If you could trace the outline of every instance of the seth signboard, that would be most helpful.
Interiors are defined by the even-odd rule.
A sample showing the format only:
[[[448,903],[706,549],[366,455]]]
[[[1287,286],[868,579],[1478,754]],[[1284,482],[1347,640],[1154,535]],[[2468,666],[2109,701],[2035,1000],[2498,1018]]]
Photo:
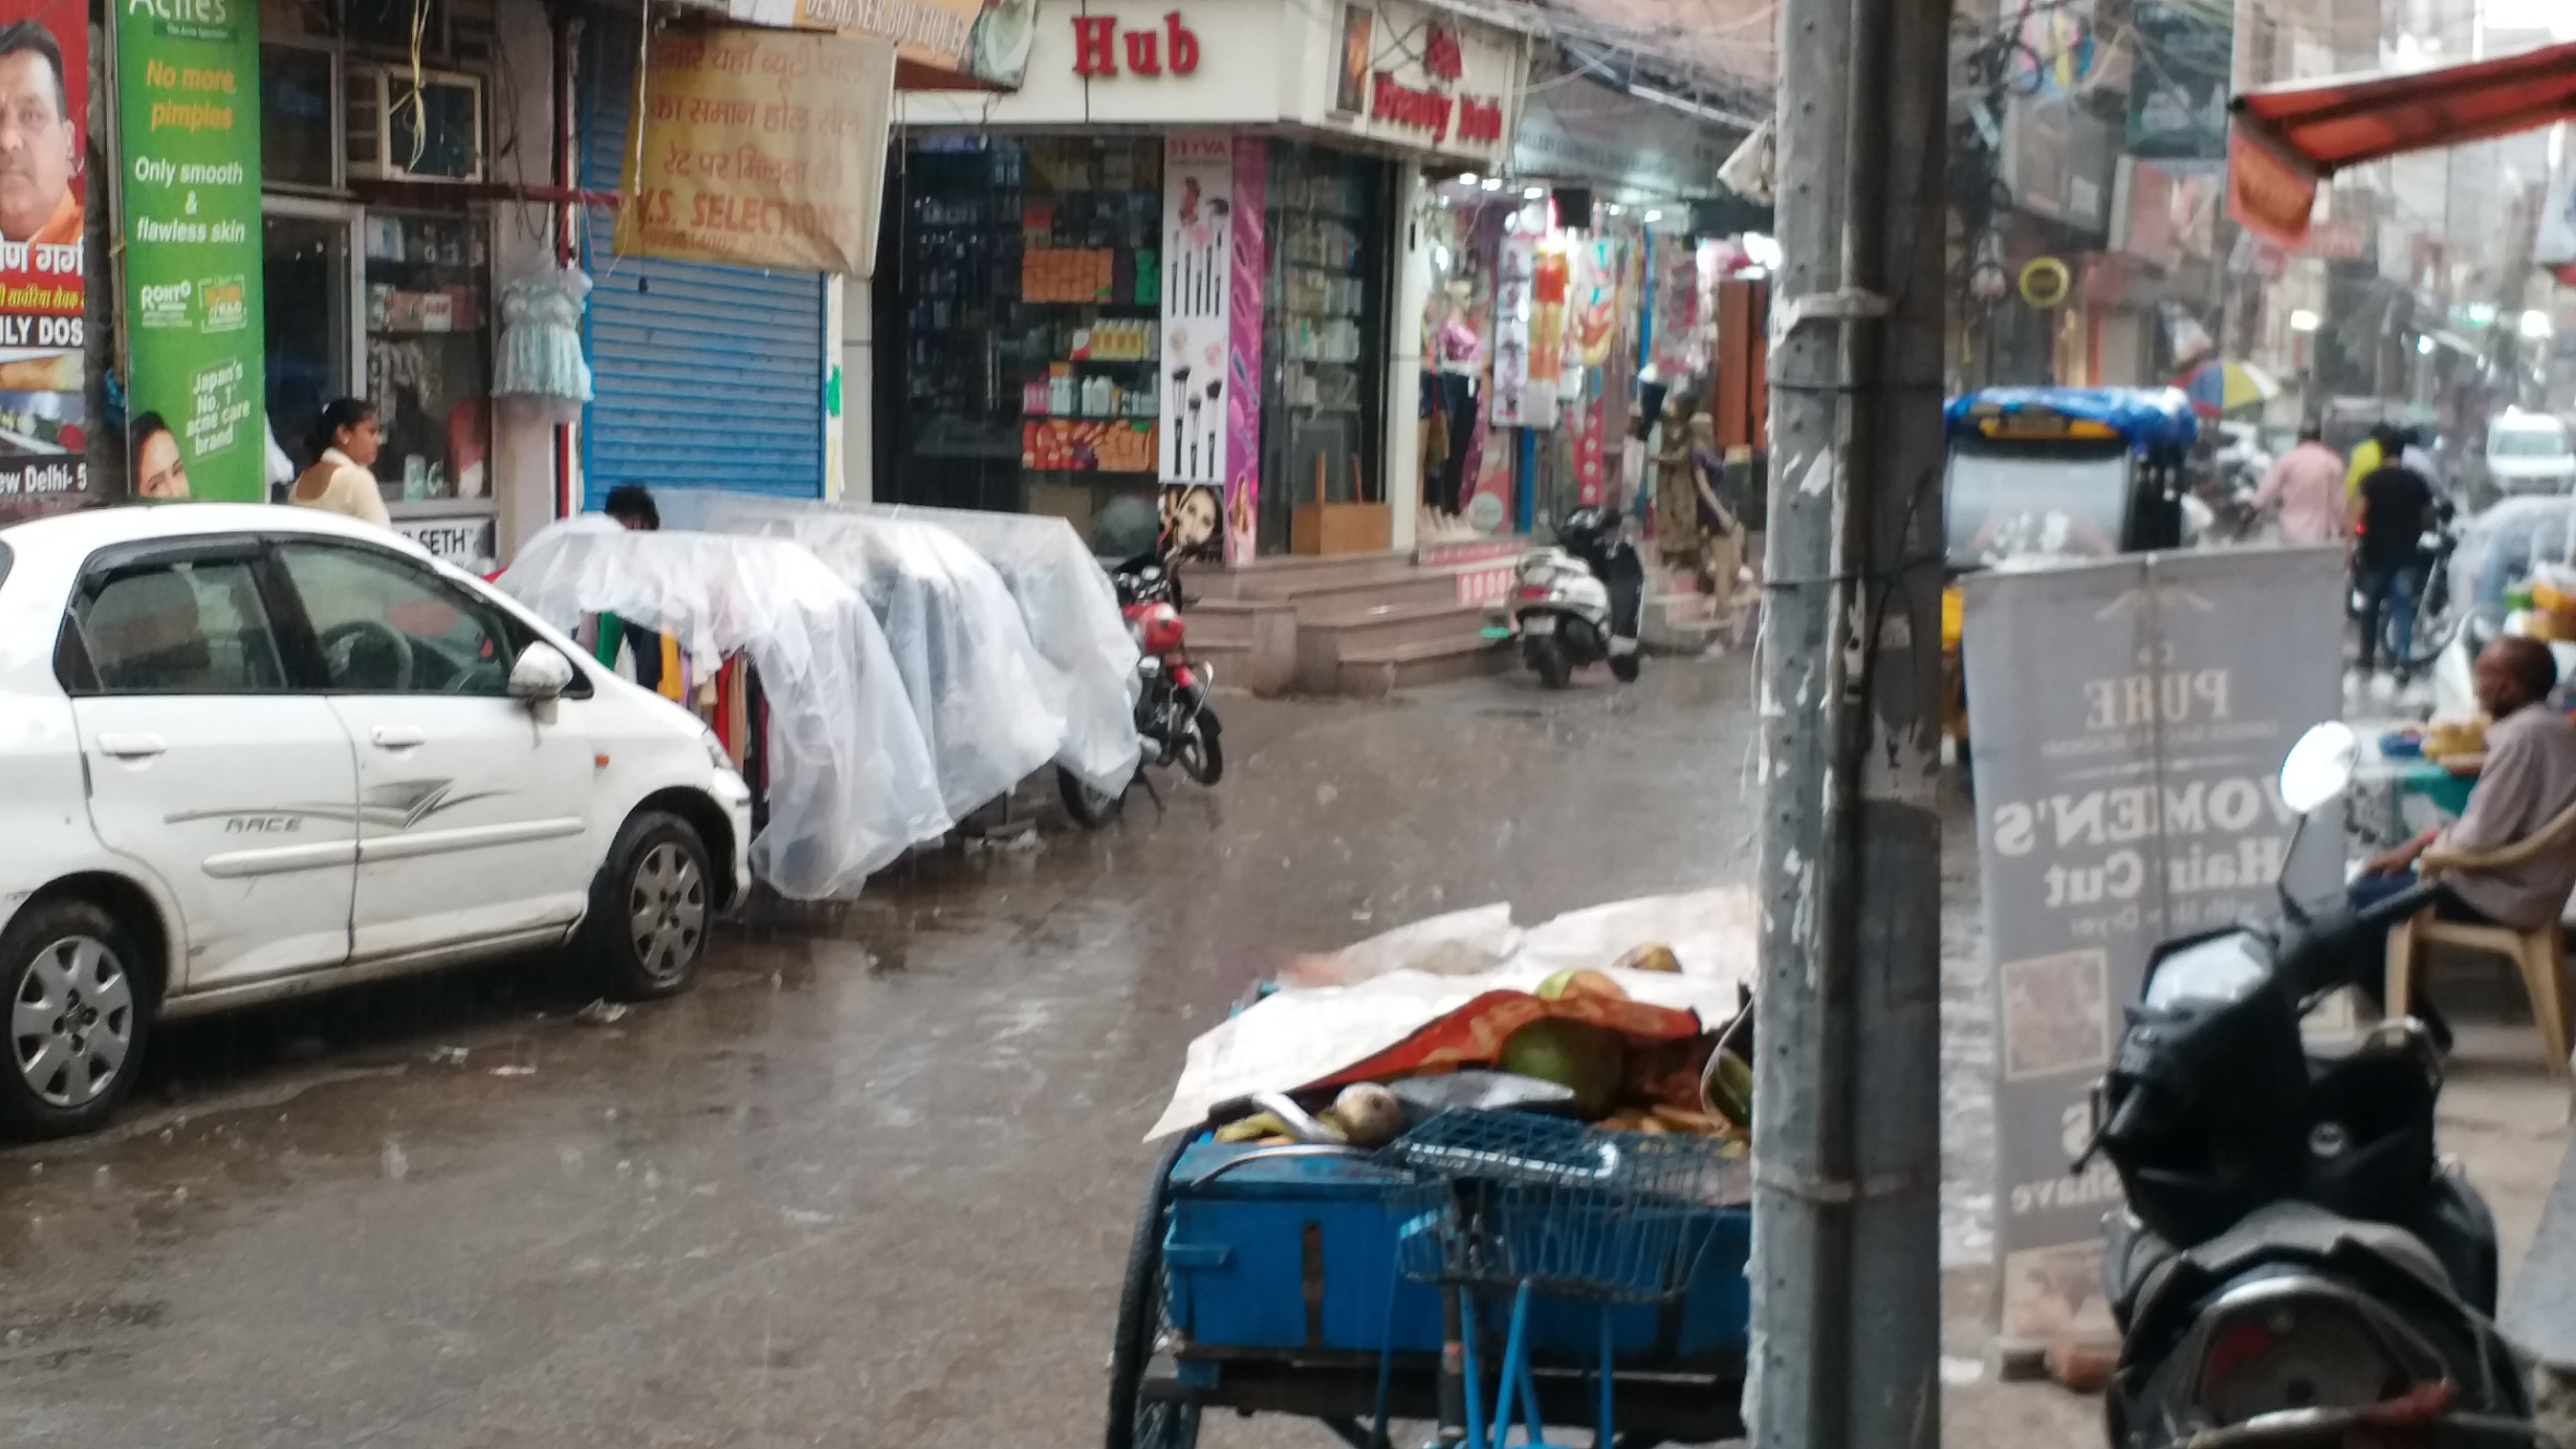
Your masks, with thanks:
[[[2069,1170],[2090,1137],[2089,1089],[2107,1066],[2151,948],[2160,941],[2274,913],[2281,878],[2304,899],[2333,890],[2340,879],[2339,821],[2319,820],[2294,861],[2287,856],[2296,820],[2277,795],[2277,768],[2308,726],[2340,715],[2343,560],[2336,550],[2234,550],[2207,554],[2137,555],[2086,567],[1974,575],[1966,582],[1965,652],[1986,933],[1996,999],[1996,1235],[2003,1338],[2022,1344],[2114,1336],[2101,1285],[2101,1218],[2121,1200],[2116,1175],[2099,1161],[2079,1176]]]

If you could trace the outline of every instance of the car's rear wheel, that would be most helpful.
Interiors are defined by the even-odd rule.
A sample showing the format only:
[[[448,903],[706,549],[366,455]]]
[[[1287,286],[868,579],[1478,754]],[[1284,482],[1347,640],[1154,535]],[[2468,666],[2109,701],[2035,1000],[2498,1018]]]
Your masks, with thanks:
[[[645,810],[628,819],[593,887],[590,913],[583,929],[585,953],[607,991],[624,999],[648,999],[676,994],[694,983],[716,907],[708,854],[696,830],[677,815]]]
[[[0,982],[6,983],[8,1019],[6,1070],[0,1072],[0,1132],[15,1138],[61,1137],[94,1130],[114,1112],[132,1087],[149,1035],[155,995],[142,972],[144,957],[134,935],[107,910],[84,898],[60,898],[31,905],[0,936]]]

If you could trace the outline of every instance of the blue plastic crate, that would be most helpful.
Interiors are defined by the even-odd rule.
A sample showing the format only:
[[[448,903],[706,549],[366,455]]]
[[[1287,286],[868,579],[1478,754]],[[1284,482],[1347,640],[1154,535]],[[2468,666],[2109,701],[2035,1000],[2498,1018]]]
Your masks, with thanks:
[[[1201,1141],[1184,1152],[1172,1171],[1172,1202],[1164,1246],[1172,1319],[1188,1350],[1376,1352],[1390,1345],[1400,1352],[1436,1353],[1440,1347],[1439,1290],[1399,1273],[1398,1228],[1420,1207],[1418,1189],[1408,1200],[1402,1173],[1357,1157],[1270,1158],[1198,1182],[1215,1167],[1259,1149]],[[1627,1304],[1611,1308],[1616,1348],[1626,1368],[1679,1368],[1741,1357],[1746,1336],[1750,1292],[1743,1275],[1749,1248],[1749,1209],[1714,1209],[1713,1237],[1682,1296],[1673,1304]],[[1600,1306],[1541,1298],[1533,1307],[1531,1327],[1539,1356],[1591,1362],[1599,1352]]]

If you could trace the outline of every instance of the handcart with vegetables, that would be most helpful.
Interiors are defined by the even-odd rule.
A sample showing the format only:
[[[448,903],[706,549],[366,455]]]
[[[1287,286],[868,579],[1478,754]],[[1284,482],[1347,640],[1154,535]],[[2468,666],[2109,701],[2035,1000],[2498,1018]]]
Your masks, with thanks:
[[[1748,1316],[1750,1004],[1712,1031],[1693,1013],[1631,1003],[1600,971],[1525,991],[1486,992],[1378,1058],[1297,1091],[1257,1093],[1217,1106],[1175,1139],[1155,1166],[1137,1218],[1115,1327],[1106,1449],[1192,1449],[1205,1419],[1224,1413],[1303,1415],[1351,1446],[1389,1446],[1394,1421],[1433,1421],[1472,1449],[1499,1448],[1516,1427],[1540,1445],[1545,1425],[1580,1427],[1603,1449],[1736,1438]]]

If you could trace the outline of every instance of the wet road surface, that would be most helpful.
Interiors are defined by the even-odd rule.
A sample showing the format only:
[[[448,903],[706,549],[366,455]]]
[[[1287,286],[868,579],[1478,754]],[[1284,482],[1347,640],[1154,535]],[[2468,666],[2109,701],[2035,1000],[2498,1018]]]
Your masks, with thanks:
[[[1154,1118],[1190,1040],[1290,949],[1325,949],[1440,910],[1509,899],[1523,923],[1603,900],[1748,879],[1752,868],[1751,726],[1741,661],[1660,662],[1638,688],[1543,696],[1520,675],[1473,681],[1386,703],[1225,700],[1230,774],[1215,792],[1166,781],[1167,814],[1138,797],[1121,826],[1085,838],[1044,805],[1036,852],[945,853],[897,870],[848,907],[767,910],[722,941],[697,992],[599,1026],[575,1018],[588,996],[540,960],[174,1028],[134,1103],[109,1133],[80,1142],[0,1150],[0,1445],[527,1449],[590,1446],[1076,1446],[1097,1443],[1110,1318]],[[1209,1446],[1323,1443],[1320,1430],[1211,1422]]]

